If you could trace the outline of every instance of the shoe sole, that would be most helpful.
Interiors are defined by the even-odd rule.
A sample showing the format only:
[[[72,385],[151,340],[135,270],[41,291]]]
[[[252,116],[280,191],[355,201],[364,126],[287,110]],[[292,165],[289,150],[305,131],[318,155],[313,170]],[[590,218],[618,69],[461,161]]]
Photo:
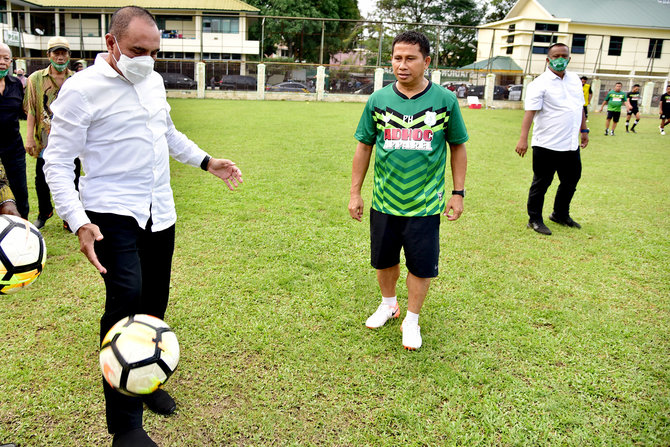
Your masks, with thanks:
[[[383,325],[375,327],[368,326],[366,325],[367,328],[372,330],[377,329],[382,327],[390,320],[399,318],[400,312],[400,311],[398,308],[396,311]]]

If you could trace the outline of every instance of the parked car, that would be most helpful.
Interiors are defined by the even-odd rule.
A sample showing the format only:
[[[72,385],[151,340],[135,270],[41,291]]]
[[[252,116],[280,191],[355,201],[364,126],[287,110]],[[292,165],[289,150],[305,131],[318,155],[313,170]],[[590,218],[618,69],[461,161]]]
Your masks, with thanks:
[[[476,85],[468,88],[466,96],[476,96],[480,99],[484,98],[485,85]],[[494,86],[494,100],[502,100],[507,98],[508,92],[506,88],[502,86]]]
[[[354,92],[354,94],[362,94],[369,95],[373,93],[374,91],[374,82],[371,82],[364,85],[359,89]],[[394,80],[383,80],[383,87],[384,87],[394,82]]]
[[[218,87],[223,90],[242,90],[253,91],[257,89],[257,81],[256,77],[252,76],[238,75],[223,75],[221,80],[216,83]]]
[[[266,91],[275,92],[294,92],[309,93],[313,91],[308,87],[304,84],[299,82],[293,81],[287,81],[274,85],[270,85],[266,87]]]
[[[522,96],[523,85],[511,85],[509,88],[508,99],[511,101],[520,101]]]
[[[194,89],[197,87],[197,83],[191,78],[180,73],[158,73],[163,77],[164,85],[166,89]]]

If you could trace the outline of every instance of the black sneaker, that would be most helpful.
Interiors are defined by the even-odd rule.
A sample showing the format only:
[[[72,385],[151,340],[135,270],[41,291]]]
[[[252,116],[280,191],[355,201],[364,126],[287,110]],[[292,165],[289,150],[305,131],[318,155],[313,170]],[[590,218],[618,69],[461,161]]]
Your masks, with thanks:
[[[569,216],[565,218],[559,218],[554,215],[554,213],[552,213],[549,217],[550,220],[561,225],[562,225],[574,228],[581,229],[581,225],[570,217]]]
[[[631,132],[633,133],[637,133],[636,132],[634,128],[631,128]]]
[[[551,235],[552,233],[550,229],[542,222],[544,221],[529,221],[527,225],[527,227],[532,229],[537,232],[541,234],[547,235]]]
[[[143,428],[137,428],[121,434],[115,434],[112,443],[112,447],[158,447],[158,445],[151,439]]]
[[[626,129],[626,133],[629,133],[629,130],[627,126]]]
[[[154,392],[143,397],[143,401],[151,411],[158,414],[167,416],[173,414],[176,410],[176,404],[173,398],[165,391],[159,388]]]
[[[609,134],[609,133],[608,129],[605,129],[605,134],[603,135],[608,136]]]
[[[47,221],[53,215],[52,211],[48,216],[44,217],[44,216],[38,214],[38,216],[36,220],[33,224],[37,229],[40,229],[44,227]]]

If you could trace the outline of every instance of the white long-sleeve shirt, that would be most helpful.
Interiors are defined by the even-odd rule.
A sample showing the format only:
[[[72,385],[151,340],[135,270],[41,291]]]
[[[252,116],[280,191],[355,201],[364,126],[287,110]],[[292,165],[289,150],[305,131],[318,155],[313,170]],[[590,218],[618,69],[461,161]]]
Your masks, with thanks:
[[[90,222],[84,210],[105,213],[110,213],[134,217],[141,228],[145,228],[150,215],[152,219],[152,231],[161,231],[176,223],[176,214],[170,182],[169,157],[193,166],[200,166],[207,154],[175,128],[170,116],[162,77],[155,72],[138,84],[131,84],[115,71],[106,61],[107,54],[99,54],[93,66],[76,74],[63,84],[58,97],[51,107],[54,114],[47,147],[43,156],[45,160],[45,175],[53,196],[57,212],[75,233],[82,225]],[[78,194],[74,186],[74,160],[77,156],[81,159],[85,173],[80,179]]]
[[[581,82],[576,73],[566,71],[562,79],[548,68],[543,74],[539,76],[528,85],[525,100],[525,111],[536,110],[531,145],[537,146],[556,151],[576,151],[579,147],[584,98]]]

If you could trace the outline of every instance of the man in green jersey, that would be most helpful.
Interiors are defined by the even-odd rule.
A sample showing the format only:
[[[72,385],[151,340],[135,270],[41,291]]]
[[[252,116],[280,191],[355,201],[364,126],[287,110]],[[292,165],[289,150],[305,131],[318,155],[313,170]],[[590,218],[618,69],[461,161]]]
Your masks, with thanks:
[[[361,189],[375,146],[374,183],[370,217],[371,249],[371,264],[377,271],[377,277],[383,301],[366,322],[366,326],[373,329],[382,326],[390,319],[399,317],[400,312],[396,296],[396,285],[400,275],[400,250],[404,249],[407,268],[408,310],[401,327],[403,346],[410,351],[420,348],[422,343],[418,318],[432,278],[438,276],[440,214],[444,213],[449,221],[457,220],[462,213],[467,160],[465,143],[468,137],[456,96],[451,92],[427,80],[423,75],[431,62],[428,39],[420,32],[406,31],[397,36],[392,43],[392,67],[397,81],[373,93],[367,102],[355,134],[358,141],[353,161],[349,211],[352,218],[361,221],[364,208]],[[447,151],[449,143],[453,188],[449,195],[445,195],[445,176]]]
[[[606,122],[605,136],[609,135],[614,136],[614,132],[620,117],[622,103],[625,104],[627,109],[631,108],[627,100],[627,94],[621,91],[622,85],[621,81],[615,84],[614,90],[611,90],[607,95],[599,110],[601,113],[605,105],[608,105],[608,110]],[[610,122],[613,121],[611,131],[609,130]]]

